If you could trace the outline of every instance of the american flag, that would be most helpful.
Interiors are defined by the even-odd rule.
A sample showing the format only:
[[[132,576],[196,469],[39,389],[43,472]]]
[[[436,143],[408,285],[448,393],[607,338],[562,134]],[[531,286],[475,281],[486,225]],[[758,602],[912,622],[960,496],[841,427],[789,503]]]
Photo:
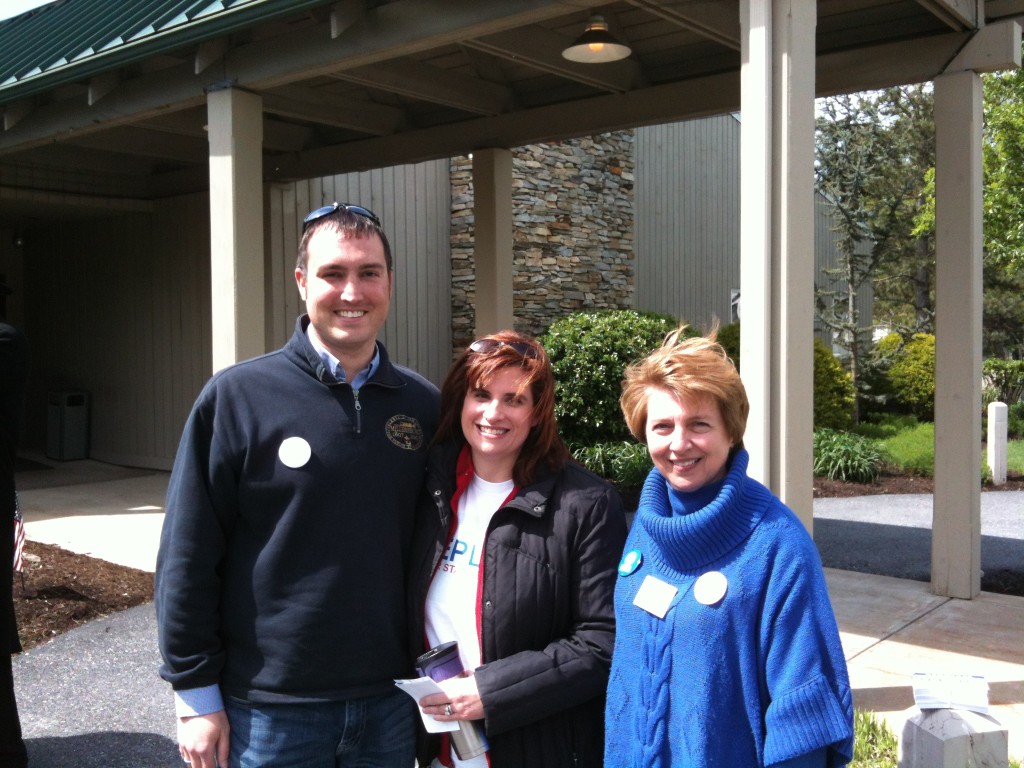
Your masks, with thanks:
[[[23,570],[23,559],[25,540],[25,531],[22,513],[20,507],[19,498],[17,492],[15,492],[14,533],[14,546],[13,567],[14,571],[21,573]]]

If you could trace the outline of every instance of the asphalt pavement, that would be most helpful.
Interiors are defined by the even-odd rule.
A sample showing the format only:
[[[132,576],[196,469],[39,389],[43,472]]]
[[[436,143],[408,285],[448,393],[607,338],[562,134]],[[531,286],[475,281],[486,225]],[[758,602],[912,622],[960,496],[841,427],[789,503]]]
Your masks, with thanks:
[[[814,499],[814,537],[825,567],[930,582],[932,500],[930,493]],[[984,573],[1013,572],[1024,574],[1024,491],[985,491],[981,497],[981,565]]]

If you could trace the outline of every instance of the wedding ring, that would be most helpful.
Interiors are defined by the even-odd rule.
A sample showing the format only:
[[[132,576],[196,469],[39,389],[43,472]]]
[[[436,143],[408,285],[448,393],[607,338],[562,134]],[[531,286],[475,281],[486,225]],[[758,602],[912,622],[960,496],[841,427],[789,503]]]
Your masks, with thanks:
[[[453,714],[452,708],[450,703],[445,705],[445,715],[450,716]]]

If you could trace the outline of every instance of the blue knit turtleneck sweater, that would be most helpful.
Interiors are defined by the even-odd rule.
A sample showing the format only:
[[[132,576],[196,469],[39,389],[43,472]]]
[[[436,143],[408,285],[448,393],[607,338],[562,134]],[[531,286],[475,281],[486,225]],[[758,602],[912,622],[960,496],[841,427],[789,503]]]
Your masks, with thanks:
[[[803,525],[768,489],[746,476],[748,453],[738,450],[722,483],[687,495],[673,490],[655,469],[646,481],[623,559],[640,565],[621,569],[615,596],[617,632],[606,711],[606,765],[622,768],[749,768],[775,765],[827,748],[825,764],[833,768],[853,759],[852,700],[843,653],[817,550]],[[647,576],[676,590],[662,619],[633,603]]]

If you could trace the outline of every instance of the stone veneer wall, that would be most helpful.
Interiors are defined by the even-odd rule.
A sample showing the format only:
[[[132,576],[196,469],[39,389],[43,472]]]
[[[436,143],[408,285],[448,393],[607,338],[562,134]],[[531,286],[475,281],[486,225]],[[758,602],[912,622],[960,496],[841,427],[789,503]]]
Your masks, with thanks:
[[[577,310],[632,308],[634,284],[634,231],[633,220],[634,186],[633,131],[625,131],[551,144],[529,145],[513,149],[514,303],[515,329],[535,335],[543,334],[553,320]],[[472,177],[472,160],[464,156],[451,160],[452,209],[451,258],[453,346],[458,353],[473,339],[475,324],[475,288],[473,250],[474,223]]]

